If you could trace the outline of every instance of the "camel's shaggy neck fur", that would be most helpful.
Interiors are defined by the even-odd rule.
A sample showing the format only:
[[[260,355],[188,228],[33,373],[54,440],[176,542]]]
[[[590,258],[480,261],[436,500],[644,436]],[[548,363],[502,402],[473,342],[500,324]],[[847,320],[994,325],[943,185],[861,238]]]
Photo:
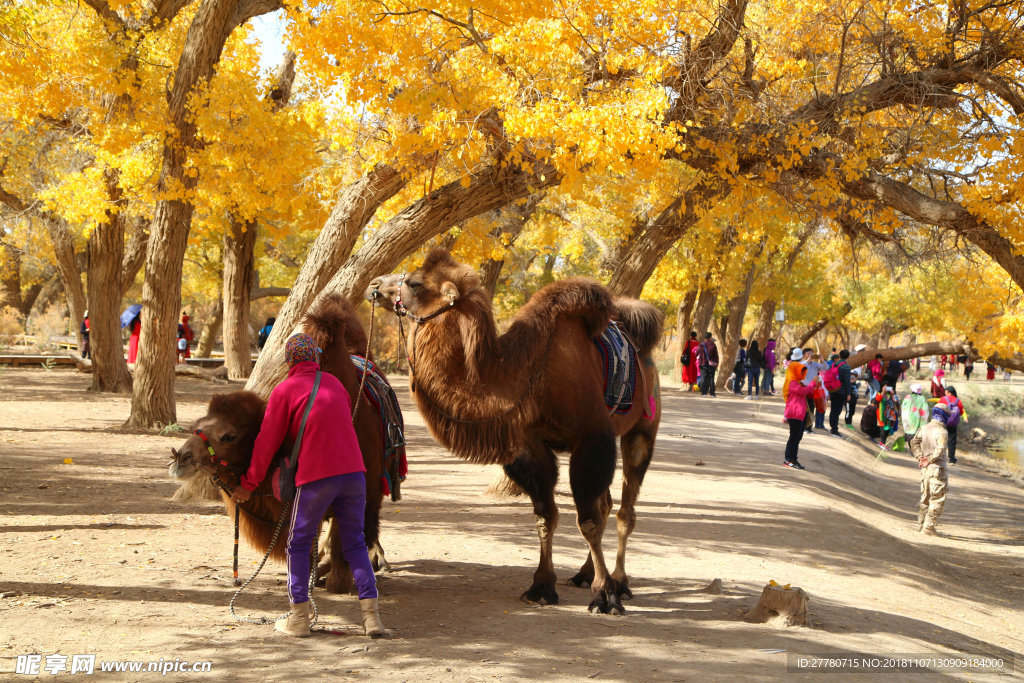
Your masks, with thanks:
[[[457,456],[476,462],[505,464],[514,458],[522,443],[524,427],[540,418],[538,400],[551,373],[547,359],[553,343],[593,337],[600,334],[617,312],[610,292],[597,281],[585,278],[568,278],[543,288],[519,311],[504,334],[498,335],[489,298],[471,269],[431,253],[422,269],[427,282],[454,282],[460,291],[453,310],[417,327],[412,345],[415,396],[424,417],[436,437]],[[421,315],[444,304],[440,301],[427,301],[420,310]]]

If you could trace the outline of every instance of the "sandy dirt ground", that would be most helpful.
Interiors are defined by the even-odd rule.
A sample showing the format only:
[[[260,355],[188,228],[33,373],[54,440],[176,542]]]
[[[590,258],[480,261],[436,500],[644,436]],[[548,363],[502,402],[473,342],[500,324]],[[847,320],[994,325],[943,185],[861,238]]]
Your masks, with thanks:
[[[232,523],[217,504],[179,504],[169,500],[177,485],[165,473],[169,452],[182,438],[120,431],[130,400],[87,393],[88,377],[71,371],[0,370],[0,680],[31,680],[14,673],[17,655],[65,655],[66,668],[43,679],[154,680],[160,673],[100,673],[100,662],[211,662],[210,673],[169,673],[170,679],[290,681],[298,679],[479,680],[727,680],[780,678],[797,655],[995,656],[1024,673],[1024,505],[1021,488],[965,460],[951,470],[949,499],[937,538],[922,537],[914,527],[918,486],[917,465],[904,453],[882,459],[851,431],[843,440],[817,433],[804,439],[800,457],[806,472],[781,467],[785,437],[781,400],[744,401],[729,397],[701,398],[670,386],[664,390],[664,415],[652,465],[643,488],[627,566],[635,596],[622,617],[587,614],[590,590],[560,586],[560,605],[540,607],[519,602],[537,562],[537,540],[528,500],[492,498],[484,493],[498,469],[459,462],[434,443],[404,391],[411,471],[400,503],[384,502],[381,538],[393,571],[378,574],[382,616],[395,638],[372,642],[361,635],[356,597],[315,593],[326,624],[337,632],[299,640],[277,635],[270,626],[235,624],[230,616]],[[802,587],[810,596],[811,627],[776,627],[742,621],[769,579]],[[558,500],[562,516],[553,557],[561,581],[573,574],[587,555],[574,519],[564,457]],[[280,614],[286,607],[282,566],[270,564],[238,600],[242,614]],[[202,415],[210,394],[240,387],[179,378],[179,421],[185,426]],[[96,654],[96,674],[71,676],[72,655]],[[930,679],[1006,680],[991,673],[960,671],[925,676]],[[262,554],[243,546],[242,574],[251,574]],[[709,595],[699,590],[719,577],[725,593]],[[872,675],[881,680],[923,680],[922,675]],[[604,537],[614,547],[614,525]]]

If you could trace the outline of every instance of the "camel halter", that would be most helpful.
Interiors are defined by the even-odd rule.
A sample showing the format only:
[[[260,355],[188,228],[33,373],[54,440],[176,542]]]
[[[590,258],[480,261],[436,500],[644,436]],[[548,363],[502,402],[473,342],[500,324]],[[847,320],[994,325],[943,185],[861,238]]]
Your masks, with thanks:
[[[395,302],[393,307],[395,312],[398,316],[407,316],[418,324],[422,324],[435,318],[451,310],[455,304],[454,298],[449,301],[448,307],[443,307],[425,316],[418,316],[409,311],[403,302],[401,292],[407,273],[402,273],[399,277],[397,292]]]

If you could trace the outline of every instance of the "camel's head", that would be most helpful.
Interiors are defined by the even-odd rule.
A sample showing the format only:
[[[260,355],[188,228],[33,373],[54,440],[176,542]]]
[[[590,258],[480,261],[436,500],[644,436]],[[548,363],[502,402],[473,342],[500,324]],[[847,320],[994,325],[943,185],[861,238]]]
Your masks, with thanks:
[[[452,307],[470,292],[480,286],[479,276],[474,270],[454,260],[447,250],[438,248],[431,251],[421,267],[411,273],[386,275],[375,278],[367,289],[365,295],[368,300],[378,305],[389,305],[400,315],[410,314],[414,319],[427,317]]]
[[[169,468],[170,475],[176,479],[189,481],[209,480],[213,474],[228,487],[237,485],[251,458],[254,443],[265,413],[265,403],[255,393],[240,391],[214,396],[210,401],[208,414],[195,423],[193,433],[179,449],[172,449],[172,461]]]

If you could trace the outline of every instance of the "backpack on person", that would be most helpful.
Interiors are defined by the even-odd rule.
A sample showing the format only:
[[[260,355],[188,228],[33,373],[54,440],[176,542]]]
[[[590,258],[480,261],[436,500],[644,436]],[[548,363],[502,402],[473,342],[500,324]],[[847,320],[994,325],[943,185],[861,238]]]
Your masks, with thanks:
[[[961,416],[961,411],[958,404],[949,404],[949,415],[946,423],[946,427],[952,429],[958,427]]]
[[[828,392],[833,393],[837,391],[842,387],[842,383],[839,377],[839,368],[842,362],[834,364],[822,373],[822,381],[825,388]]]

